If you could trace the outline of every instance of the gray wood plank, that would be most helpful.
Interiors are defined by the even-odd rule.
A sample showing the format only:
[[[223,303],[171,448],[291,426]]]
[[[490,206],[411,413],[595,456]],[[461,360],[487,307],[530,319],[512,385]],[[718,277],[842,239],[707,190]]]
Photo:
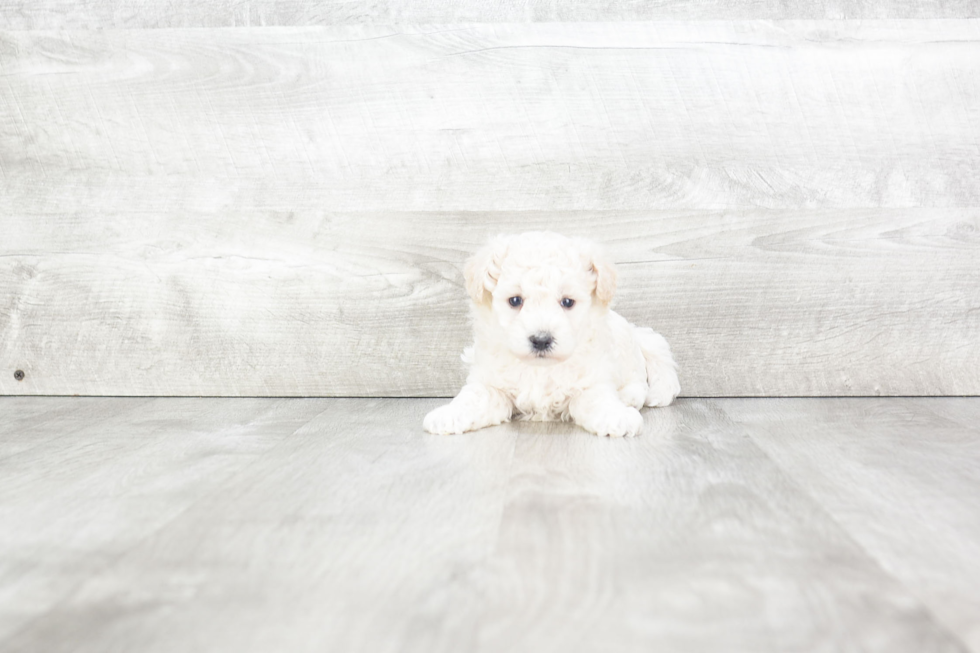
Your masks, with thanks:
[[[127,412],[142,410],[148,404],[147,400],[132,400],[121,404],[116,398],[103,398],[51,397],[39,402],[36,398],[0,396],[0,412],[5,422],[0,428],[0,460],[40,447],[71,434],[88,429],[111,418],[118,419]]]
[[[980,5],[974,0],[758,0],[751,2],[672,0],[645,1],[641,0],[594,0],[560,3],[549,0],[530,0],[518,3],[439,0],[406,3],[393,0],[250,0],[246,1],[214,0],[204,3],[187,0],[170,0],[162,5],[141,0],[0,0],[0,29],[80,29],[204,27],[242,27],[376,23],[423,23],[589,21],[631,21],[677,19],[709,20],[752,19],[787,19],[980,18]]]
[[[0,460],[0,613],[0,638],[8,638],[71,595],[81,583],[113,564],[121,556],[188,509],[236,471],[268,451],[326,406],[314,400],[242,400],[231,402],[196,399],[141,400],[101,399],[101,419],[87,418],[87,426],[64,429],[60,436]],[[37,405],[59,410],[52,399],[40,398]],[[93,400],[75,399],[74,403],[91,405]]]
[[[56,605],[37,607],[34,618],[0,642],[5,651],[207,650],[374,651],[722,650],[731,651],[965,651],[965,647],[783,472],[711,401],[683,400],[671,408],[646,412],[647,433],[631,442],[598,439],[570,425],[511,424],[459,437],[428,436],[418,425],[435,400],[341,399],[313,403],[328,409],[288,437],[281,437],[214,482],[198,474],[182,492],[197,497],[184,510],[86,576]],[[223,430],[226,447],[237,448],[238,430],[221,427],[243,402],[229,399],[203,401],[211,410],[185,420],[205,442]],[[161,443],[173,436],[153,420],[134,420],[128,437]],[[55,519],[45,535],[55,540],[67,522]],[[184,400],[161,399],[154,406],[188,406]],[[133,505],[154,501],[152,495],[136,495]],[[279,432],[270,422],[253,435]],[[146,459],[157,459],[155,447],[145,446]],[[138,469],[141,462],[133,457],[121,466]],[[282,402],[283,417],[294,413],[290,402]],[[53,565],[43,564],[34,574],[50,573]]]
[[[952,421],[967,429],[974,431],[980,430],[980,402],[976,401],[974,397],[946,397],[939,401],[935,401],[930,398],[907,398],[906,400],[912,409],[916,411],[928,411],[934,413],[943,421]]]
[[[80,586],[73,596],[3,643],[4,650],[90,651],[133,647],[143,650],[372,650],[454,650],[479,614],[471,607],[475,597],[455,592],[459,576],[488,555],[495,539],[515,434],[511,426],[486,431],[476,438],[446,438],[422,433],[420,423],[432,401],[330,400],[328,411],[185,511],[181,517],[114,562],[113,570]]]
[[[78,424],[85,424],[92,419],[102,416],[104,407],[112,403],[112,399],[94,398],[86,398],[80,401],[78,397],[49,397],[50,401],[39,401],[35,398],[28,397],[4,396],[0,399],[0,432],[4,443],[33,439],[37,433],[60,432],[67,425],[78,419]]]
[[[495,232],[549,228],[602,241],[621,272],[617,309],[634,322],[656,328],[667,336],[680,363],[683,392],[689,396],[790,395],[915,395],[980,393],[980,350],[974,346],[980,323],[980,209],[868,210],[841,211],[593,212],[392,213],[102,214],[37,215],[10,224],[0,248],[0,286],[11,289],[0,315],[0,393],[143,395],[453,395],[466,375],[458,355],[471,339],[460,269],[465,258]],[[24,381],[15,381],[12,369],[26,370]]]
[[[672,408],[646,412],[646,433],[621,446],[555,425],[522,425],[499,540],[480,589],[489,596],[480,633],[483,651],[652,651],[712,651],[963,650],[903,588],[884,572],[858,545],[753,444],[711,401],[682,400]]]
[[[719,405],[743,426],[754,441],[840,524],[890,575],[900,580],[943,623],[947,625],[975,651],[980,651],[980,537],[980,436],[976,419],[980,414],[980,400],[934,398],[926,400],[840,399],[812,401],[805,399],[759,401],[725,400]],[[960,418],[972,415],[972,427],[966,426]]]
[[[980,163],[980,36],[974,20],[573,23],[440,26],[3,32],[0,36],[0,149],[0,214],[7,220],[24,213],[88,210],[119,212],[279,210],[540,210],[917,207],[977,207],[980,189],[974,173]]]

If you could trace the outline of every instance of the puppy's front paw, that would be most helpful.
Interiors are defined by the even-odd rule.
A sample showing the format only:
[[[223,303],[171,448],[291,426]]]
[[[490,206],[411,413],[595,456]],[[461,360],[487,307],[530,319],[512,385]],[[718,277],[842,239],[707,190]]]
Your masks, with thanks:
[[[648,391],[648,387],[646,383],[632,383],[618,390],[619,399],[625,404],[638,409],[645,405],[646,398]]]
[[[463,411],[452,404],[447,404],[429,412],[424,419],[423,428],[430,433],[443,435],[460,434],[473,428],[474,420]]]
[[[639,411],[635,408],[627,406],[607,407],[586,425],[587,430],[592,431],[595,435],[613,437],[632,437],[638,434],[643,424],[643,418]]]

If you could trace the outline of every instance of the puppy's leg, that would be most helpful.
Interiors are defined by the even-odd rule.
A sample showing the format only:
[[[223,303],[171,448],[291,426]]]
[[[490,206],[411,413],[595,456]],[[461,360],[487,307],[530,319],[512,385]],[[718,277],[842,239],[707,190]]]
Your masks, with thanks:
[[[426,415],[423,422],[423,428],[430,433],[439,434],[456,434],[502,423],[509,420],[512,416],[513,408],[509,399],[498,391],[478,383],[468,383],[450,403],[435,409]]]
[[[623,403],[612,386],[603,386],[587,389],[569,403],[569,412],[574,421],[583,428],[599,436],[620,437],[631,437],[636,435],[642,427],[643,419],[638,410]]]
[[[662,335],[644,327],[636,327],[635,334],[640,346],[646,364],[648,389],[644,405],[658,407],[668,406],[680,392],[680,387],[676,367],[669,345]]]

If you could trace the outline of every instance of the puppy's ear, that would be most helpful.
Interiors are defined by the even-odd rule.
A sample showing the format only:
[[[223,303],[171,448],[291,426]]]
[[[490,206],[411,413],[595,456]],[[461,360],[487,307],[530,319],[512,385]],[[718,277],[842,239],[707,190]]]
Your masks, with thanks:
[[[609,305],[615,294],[617,283],[617,273],[614,265],[606,257],[600,248],[594,244],[586,241],[582,241],[582,248],[587,269],[594,275],[595,285],[594,293],[598,302],[603,305]]]
[[[492,239],[489,244],[485,246],[468,259],[464,267],[465,286],[473,301],[477,304],[489,303],[491,294],[497,283],[500,273],[500,266],[507,252],[509,245],[509,238],[501,235]]]

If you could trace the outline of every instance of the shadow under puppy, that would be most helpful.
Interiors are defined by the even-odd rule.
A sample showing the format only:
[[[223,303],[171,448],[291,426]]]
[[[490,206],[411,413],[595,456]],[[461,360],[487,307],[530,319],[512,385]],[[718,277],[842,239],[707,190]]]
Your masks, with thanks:
[[[428,413],[422,426],[431,433],[454,434],[494,425],[516,418],[535,420],[571,420],[598,436],[635,436],[642,428],[641,406],[669,406],[680,390],[676,369],[667,341],[652,329],[634,326],[608,307],[616,290],[616,271],[592,242],[579,238],[568,238],[552,232],[531,232],[523,234],[498,236],[467,261],[464,271],[466,288],[472,299],[474,345],[464,351],[463,360],[471,365],[466,384],[452,402]]]

